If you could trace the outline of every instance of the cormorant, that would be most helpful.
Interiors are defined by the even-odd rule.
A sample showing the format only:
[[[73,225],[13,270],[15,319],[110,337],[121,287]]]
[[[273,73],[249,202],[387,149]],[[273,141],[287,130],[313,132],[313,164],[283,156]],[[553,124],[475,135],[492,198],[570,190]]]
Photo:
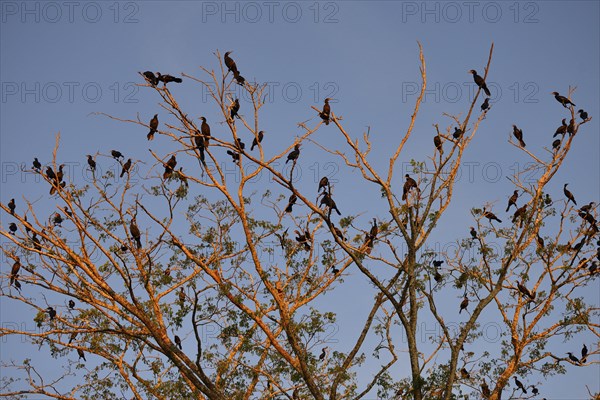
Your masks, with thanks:
[[[159,80],[158,79],[152,71],[146,71],[142,73],[142,74],[148,83],[149,83],[153,86],[159,85],[158,84]]]
[[[485,206],[483,209],[482,216],[488,218],[489,221],[495,220],[499,222],[500,223],[502,223],[502,221],[493,213],[489,211],[486,211],[486,210]]]
[[[243,152],[245,149],[245,144],[240,138],[236,138],[236,146],[240,152]]]
[[[156,113],[149,123],[150,129],[149,133],[147,135],[147,140],[149,141],[153,140],[154,136],[154,135],[157,131],[158,126],[159,122],[158,118]]]
[[[250,150],[252,151],[256,145],[257,147],[258,143],[260,143],[262,142],[264,135],[264,131],[262,131],[262,130],[258,132],[258,141],[256,137],[253,140]]]
[[[564,136],[566,134],[568,125],[567,126],[566,120],[564,117],[562,120],[562,125],[556,129],[555,134],[552,136],[555,137],[559,135],[563,135]]]
[[[512,223],[514,224],[516,223],[519,218],[520,220],[519,228],[520,226],[520,229],[523,225],[523,218],[525,215],[527,209],[527,205],[526,204],[521,207],[517,209],[513,215],[512,219]]]
[[[325,98],[323,108],[319,115],[321,118],[325,123],[327,125],[329,124],[330,114],[331,109],[329,103],[330,98]]]
[[[438,151],[443,154],[443,150],[442,141],[440,135],[436,135],[433,139],[434,143],[435,146]]]
[[[574,362],[572,363],[580,364],[580,360],[576,357],[570,352],[567,352],[567,353],[569,357],[570,361]]]
[[[550,94],[553,94],[556,100],[563,105],[563,107],[567,108],[567,105],[570,105],[575,106],[575,104],[573,103],[567,98],[561,95],[557,92],[553,92]]]
[[[51,306],[46,309],[50,318],[51,321],[55,318],[57,314],[55,309]]]
[[[111,156],[117,160],[118,160],[123,157],[122,153],[116,150],[111,150]]]
[[[545,242],[543,238],[538,234],[537,233],[536,236],[537,245],[542,249],[545,247]]]
[[[345,241],[346,240],[344,236],[342,231],[336,226],[332,224],[333,229],[336,235],[337,236],[343,241]]]
[[[303,244],[306,251],[310,251],[311,248],[309,243],[311,238],[310,232],[306,231],[304,232],[306,233],[302,234],[297,230],[295,230],[296,235],[297,235],[295,239],[299,244]]]
[[[166,86],[167,83],[172,82],[178,83],[182,83],[182,79],[177,77],[172,76],[167,74],[163,75],[159,72],[157,72],[156,75],[157,75],[157,79],[158,81],[162,81],[164,86]]]
[[[230,151],[232,150],[227,150],[226,153],[231,156],[234,163],[239,163],[240,159],[240,154],[236,152]]]
[[[322,351],[319,357],[319,361],[325,360],[324,359],[326,356],[326,351],[328,347],[324,347],[322,350]]]
[[[287,156],[286,163],[287,165],[287,162],[291,161],[295,162],[299,156],[300,152],[300,144],[298,143],[294,145],[294,150],[292,150]]]
[[[14,198],[12,198],[8,203],[7,205],[10,211],[10,214],[14,216],[15,211],[16,207]]]
[[[163,175],[163,179],[167,180],[166,179],[170,178],[177,164],[176,156],[172,155],[165,165],[164,164],[165,170]]]
[[[491,392],[486,382],[484,380],[483,383],[481,385],[482,394],[485,399],[489,398],[491,394]]]
[[[33,163],[33,169],[39,171],[40,171],[42,166],[37,157],[35,157]]]
[[[92,155],[87,155],[87,162],[92,172],[96,170],[96,164],[95,160],[94,160]]]
[[[228,55],[232,53],[232,51],[229,51],[224,54],[224,60],[225,64],[229,71],[233,72],[235,74],[237,71],[239,74],[235,61]]]
[[[434,280],[438,283],[440,283],[443,279],[442,275],[438,272],[440,271],[435,270],[434,275]]]
[[[567,134],[568,132],[570,137],[571,136],[576,133],[577,127],[576,129],[575,123],[575,119],[573,118],[571,118],[569,123],[567,127]]]
[[[9,225],[9,229],[11,233],[12,234],[14,235],[17,230],[18,229],[16,224],[13,222],[12,221]]]
[[[415,180],[408,175],[410,174],[405,174],[406,181],[405,182],[403,187],[403,191],[402,200],[406,200],[408,192],[413,188],[415,188],[419,193],[419,189]]]
[[[489,97],[487,97],[484,101],[481,106],[481,111],[485,112],[486,111],[489,109]]]
[[[533,300],[535,299],[535,295],[530,292],[521,282],[517,282],[517,287],[519,292],[523,295]]]
[[[470,227],[470,234],[473,240],[478,238],[477,235],[477,233],[474,227]]]
[[[41,247],[39,239],[37,238],[37,234],[34,232],[32,236],[31,240],[33,244],[34,249],[38,251],[41,251]]]
[[[287,239],[288,229],[290,228],[286,228],[286,230],[281,234],[276,233],[278,232],[274,232],[279,241],[279,243],[282,249],[285,250]]]
[[[289,200],[285,210],[286,213],[291,213],[293,209],[293,205],[295,204],[297,200],[297,196],[294,194],[292,194],[289,198]]]
[[[598,266],[596,261],[593,261],[588,270],[591,275],[594,275],[596,271]]]
[[[368,236],[371,241],[374,241],[376,238],[378,234],[378,227],[376,218],[373,218],[372,226],[369,232]]]
[[[236,80],[239,85],[243,86],[245,83],[245,78],[238,72],[240,71],[234,71],[233,75],[235,80]]]
[[[516,209],[517,207],[516,202],[518,198],[519,194],[518,195],[518,190],[514,190],[513,195],[509,198],[507,207],[506,211],[507,213],[512,205],[514,205]]]
[[[474,81],[477,85],[479,88],[483,89],[485,93],[487,96],[491,96],[491,94],[483,78],[477,74],[476,70],[471,70],[469,71],[473,76]]]
[[[339,269],[338,269],[334,266],[332,266],[331,269],[331,273],[335,275],[340,272]]]
[[[464,367],[460,370],[461,378],[464,379],[470,379],[470,373]]]
[[[183,290],[183,286],[179,288],[179,292],[177,295],[177,296],[179,300],[179,305],[183,306],[185,303],[185,291]]]
[[[78,334],[78,333],[79,332],[75,331],[70,335],[69,342],[67,343],[71,344],[76,338]]]
[[[518,140],[521,147],[526,147],[526,145],[524,141],[523,140],[523,133],[521,129],[517,128],[517,126],[513,124],[513,133],[514,137]]]
[[[86,362],[88,360],[86,360],[84,351],[81,349],[77,349],[77,351],[79,359],[84,358],[82,359]]]
[[[341,215],[341,214],[330,194],[326,191],[323,191],[323,196],[320,202],[319,206],[324,205],[330,209],[331,210],[329,211],[334,210],[339,214],[337,215]]]
[[[63,219],[60,213],[56,212],[53,217],[53,220],[54,226],[61,226]]]
[[[433,263],[434,267],[438,268],[445,262],[442,260],[433,260],[432,265]]]
[[[234,118],[235,117],[240,118],[238,114],[240,107],[239,99],[236,98],[232,105],[231,104],[230,114],[232,121]]]
[[[70,309],[74,309],[75,307],[75,303],[71,298],[68,303],[68,305]]]
[[[594,206],[595,204],[595,202],[590,202],[590,203],[581,207],[580,209],[582,212],[589,213]]]
[[[577,205],[576,201],[573,195],[567,188],[568,183],[565,183],[563,187],[563,191],[565,196],[567,197],[567,204],[570,200],[571,201],[576,205]]]
[[[174,340],[175,343],[180,350],[182,350],[182,345],[180,337],[177,335],[175,335]]]
[[[556,152],[560,149],[561,144],[561,140],[559,139],[557,139],[553,141],[552,144],[553,151]]]
[[[539,391],[535,385],[531,385],[532,391],[532,393],[535,397],[538,393],[539,395]]]
[[[130,223],[130,233],[133,238],[135,241],[138,249],[142,248],[141,238],[141,234],[139,229],[136,223],[135,219],[132,219]]]
[[[519,379],[515,376],[513,376],[513,377],[515,381],[516,386],[525,394],[527,394],[527,392],[522,382],[518,380]]]
[[[327,177],[325,176],[320,179],[318,187],[318,192],[322,191],[320,190],[323,189],[327,189],[329,185],[329,181]]]
[[[122,169],[122,173],[121,171],[120,177],[122,178],[125,173],[128,172],[131,167],[132,163],[132,161],[130,157],[124,165],[123,163]]]
[[[552,200],[549,194],[547,192],[544,199],[544,203],[546,206],[550,206],[552,204]]]
[[[581,350],[581,363],[585,363],[587,360],[588,350],[586,344],[583,344],[583,346]]]
[[[208,123],[206,122],[206,118],[204,117],[199,117],[202,121],[201,128],[201,132],[204,137],[204,146],[205,148],[209,146],[209,142],[211,135],[210,127]]]
[[[582,121],[586,121],[588,118],[588,113],[586,112],[582,109],[581,109],[577,111],[577,112],[582,120]]]
[[[52,184],[52,181],[56,180],[56,175],[53,170],[49,165],[46,169],[46,174],[47,178],[51,181]]]
[[[467,297],[465,295],[460,305],[459,315],[462,311],[462,310],[466,310],[469,304],[469,301]]]
[[[18,275],[19,271],[21,267],[20,259],[17,257],[15,260],[15,262],[12,267],[10,275],[10,285],[12,285],[16,282]]]
[[[455,127],[454,129],[453,138],[457,140],[458,140],[462,137],[463,133],[464,133],[462,129],[458,127]]]

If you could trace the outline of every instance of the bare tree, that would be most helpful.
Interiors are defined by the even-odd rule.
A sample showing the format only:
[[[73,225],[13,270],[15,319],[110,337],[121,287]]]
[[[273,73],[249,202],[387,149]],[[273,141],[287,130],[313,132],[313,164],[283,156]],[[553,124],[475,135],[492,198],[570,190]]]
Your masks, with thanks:
[[[427,159],[412,161],[412,172],[405,175],[399,162],[419,114],[427,82],[425,58],[419,44],[421,90],[405,133],[395,143],[387,168],[380,171],[373,163],[371,135],[353,136],[329,102],[307,111],[312,117],[299,125],[303,132],[284,149],[274,150],[261,121],[267,86],[244,80],[242,70],[229,55],[216,52],[217,70],[201,68],[200,77],[184,74],[183,79],[144,72],[144,89],[159,96],[161,110],[149,121],[105,115],[113,120],[150,130],[146,138],[161,143],[160,151],[150,150],[150,162],[123,157],[118,151],[89,157],[90,183],[74,182],[60,164],[59,137],[49,165],[27,171],[41,176],[48,185],[54,210],[24,199],[1,206],[15,225],[1,231],[7,243],[1,249],[14,263],[3,270],[2,301],[22,303],[34,311],[37,332],[2,326],[1,335],[24,335],[41,348],[49,350],[65,373],[49,379],[31,359],[3,361],[3,369],[21,371],[2,381],[2,397],[35,394],[64,399],[101,397],[243,399],[255,398],[320,399],[367,398],[374,394],[389,399],[454,399],[465,394],[496,400],[533,390],[528,380],[564,373],[567,363],[580,367],[597,365],[598,343],[590,344],[580,356],[551,352],[552,343],[584,332],[598,337],[598,304],[587,304],[580,292],[597,278],[600,249],[594,204],[579,208],[560,193],[549,193],[546,187],[566,159],[578,131],[590,118],[577,122],[574,108],[562,102],[573,123],[549,149],[525,148],[522,137],[510,142],[531,159],[531,169],[514,174],[513,217],[502,223],[488,204],[472,206],[471,232],[456,240],[456,252],[439,254],[429,246],[431,236],[451,203],[460,165],[489,108],[479,111],[478,101],[492,64],[493,44],[482,77],[473,72],[479,91],[463,115],[444,115],[448,127],[432,126],[433,147]],[[339,164],[345,173],[358,172],[362,178],[356,188],[375,188],[382,194],[379,203],[365,213],[370,224],[361,221],[361,214],[340,214],[351,200],[336,198],[335,185],[323,176],[312,191],[305,191],[293,172],[309,151],[318,151]],[[322,307],[356,270],[371,292],[368,313],[343,322]],[[178,82],[207,91],[223,119],[214,121],[184,111],[169,88]],[[468,349],[484,341],[481,323],[484,312],[507,330],[497,349],[478,354]],[[354,328],[344,334],[352,343],[346,348],[329,347],[324,334],[333,322]],[[315,134],[329,124],[343,142],[339,149],[325,145]],[[419,321],[434,320],[441,330],[424,344],[418,333]],[[411,374],[403,377],[398,373],[400,361],[408,361]],[[540,175],[533,185],[522,178],[533,169]],[[407,351],[399,351],[398,324],[406,340]],[[102,173],[95,166],[117,160],[117,166]],[[232,94],[240,90],[247,99],[241,104]],[[447,299],[457,299],[456,307],[447,311]],[[82,373],[84,379],[70,380],[70,375]],[[207,341],[208,329],[219,332]],[[513,388],[511,378],[523,384]]]

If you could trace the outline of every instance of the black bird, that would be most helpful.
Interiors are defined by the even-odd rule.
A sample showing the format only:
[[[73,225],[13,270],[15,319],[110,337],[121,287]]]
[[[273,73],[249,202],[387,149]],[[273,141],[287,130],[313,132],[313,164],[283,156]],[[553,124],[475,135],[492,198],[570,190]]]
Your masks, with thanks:
[[[464,367],[460,370],[461,378],[464,379],[470,379],[470,373]]]
[[[403,187],[403,191],[402,200],[406,200],[407,198],[408,192],[413,188],[415,188],[418,192],[420,191],[417,185],[417,182],[407,174],[405,176],[406,180]]]
[[[512,205],[514,205],[516,209],[517,207],[516,202],[518,198],[519,194],[518,195],[518,190],[514,190],[513,195],[509,198],[507,207],[506,211],[507,213]]]
[[[53,170],[49,165],[46,169],[46,175],[47,177],[51,182],[56,180],[56,175]]]
[[[595,202],[590,202],[589,204],[585,205],[580,208],[580,211],[587,213],[589,213],[594,206],[595,204]]]
[[[238,72],[240,71],[234,71],[233,75],[235,80],[236,80],[239,85],[244,86],[245,82],[245,78]]]
[[[233,72],[235,74],[237,71],[239,74],[235,61],[228,55],[232,53],[232,51],[227,51],[224,56],[224,60],[225,64],[229,71]]]
[[[17,230],[18,229],[16,224],[13,222],[12,221],[9,225],[9,229],[11,233],[12,234],[14,235]]]
[[[482,394],[485,399],[489,398],[491,394],[489,387],[485,381],[481,384],[481,386]]]
[[[245,150],[245,144],[240,138],[236,138],[236,146],[239,151],[242,152]]]
[[[59,214],[58,212],[54,214],[53,219],[54,226],[61,226],[63,219],[60,213]]]
[[[376,218],[373,218],[372,226],[369,232],[368,236],[371,241],[374,241],[376,238],[378,234],[378,227]]]
[[[149,123],[150,129],[149,133],[147,135],[147,140],[149,141],[153,140],[154,136],[154,135],[157,131],[158,125],[159,125],[158,114],[155,114],[154,116]]]
[[[14,198],[12,198],[8,203],[7,205],[10,211],[10,214],[14,216],[15,211],[16,207]]]
[[[499,222],[500,223],[502,223],[502,221],[493,213],[489,211],[486,211],[486,210],[485,206],[483,209],[482,216],[488,218],[489,221],[495,220]]]
[[[462,129],[458,127],[455,127],[454,131],[453,136],[454,139],[458,140],[462,137],[463,133],[464,133]]]
[[[552,200],[549,194],[546,193],[544,200],[544,204],[547,206],[550,206],[552,204]]]
[[[580,364],[580,360],[576,357],[570,352],[567,352],[567,353],[569,357],[570,361],[574,362],[572,363]]]
[[[257,137],[254,138],[250,149],[252,151],[256,145],[257,147],[258,143],[260,143],[262,142],[264,135],[264,131],[260,130],[262,131],[259,131]]]
[[[339,269],[338,269],[334,266],[332,266],[331,269],[331,273],[335,275],[337,275],[338,272],[339,274]]]
[[[471,70],[469,71],[473,76],[474,82],[476,83],[479,88],[483,89],[485,93],[487,96],[491,96],[491,94],[483,78],[477,74],[476,70]]]
[[[121,172],[120,177],[123,177],[124,174],[130,170],[132,164],[132,160],[130,159],[128,159],[127,162],[124,163],[122,167],[122,171]]]
[[[158,79],[152,71],[146,71],[142,73],[142,74],[146,80],[148,82],[153,86],[159,85],[158,84],[159,80]]]
[[[571,201],[576,205],[577,205],[576,201],[573,195],[567,188],[568,183],[565,183],[563,187],[563,191],[565,196],[567,197],[567,204],[570,200]]]
[[[70,336],[68,343],[71,344],[76,338],[78,334],[77,330],[76,332],[75,330]]]
[[[329,103],[330,98],[325,98],[323,108],[319,115],[326,125],[328,125],[330,121],[330,115],[331,109]]]
[[[13,285],[17,280],[18,275],[21,267],[20,259],[17,257],[15,260],[15,262],[12,267],[10,275],[10,285]]]
[[[466,310],[469,304],[469,301],[467,297],[465,295],[460,305],[459,315],[462,311],[462,310]]]
[[[40,171],[42,166],[37,157],[35,157],[33,163],[33,169],[39,171]]]
[[[230,114],[232,121],[234,118],[235,117],[240,118],[238,114],[240,107],[239,99],[236,98],[232,105],[231,104]]]
[[[524,141],[523,140],[523,133],[521,129],[517,128],[517,126],[513,124],[513,133],[514,137],[518,140],[521,147],[526,147],[526,145]]]
[[[92,155],[87,155],[87,162],[92,172],[96,170],[96,164],[95,160],[94,160]]]
[[[183,306],[185,303],[186,299],[186,295],[183,287],[181,287],[179,292],[178,295],[178,299],[181,306]]]
[[[586,345],[584,343],[583,346],[581,350],[581,363],[585,363],[587,360],[588,350]]]
[[[438,151],[443,154],[443,150],[442,141],[440,135],[436,135],[433,139],[434,143],[435,146]]]
[[[327,177],[325,176],[326,177],[322,177],[319,182],[318,191],[319,193],[321,190],[322,189],[327,189],[329,186],[329,181]]]
[[[591,275],[594,275],[598,267],[596,261],[593,261],[588,270]]]
[[[111,153],[112,157],[118,160],[123,157],[122,153],[116,150],[111,150]]]
[[[562,125],[556,129],[555,134],[552,136],[555,137],[559,135],[563,135],[564,136],[567,132],[567,128],[568,126],[564,117],[562,120]]]
[[[445,262],[442,260],[433,260],[432,264],[437,268],[441,267],[441,265]]]
[[[345,241],[346,240],[344,236],[342,231],[336,226],[332,224],[333,230],[338,237],[343,241]]]
[[[130,233],[133,238],[135,241],[138,249],[142,248],[141,238],[141,234],[139,229],[136,223],[135,219],[132,219],[130,223]]]
[[[571,136],[576,133],[577,128],[576,127],[575,119],[573,118],[571,118],[569,123],[567,127],[567,134],[568,132],[570,137]]]
[[[47,311],[51,321],[55,318],[57,314],[53,307],[49,307],[46,309]]]
[[[569,100],[569,99],[564,96],[561,95],[557,92],[553,92],[550,94],[553,94],[556,100],[563,105],[566,109],[567,105],[570,105],[574,106],[576,105]]]
[[[515,376],[513,376],[513,377],[515,381],[516,386],[525,394],[527,394],[527,392],[522,382],[518,380],[519,379]]]
[[[296,143],[294,147],[294,151],[293,149],[287,156],[286,163],[287,165],[287,162],[291,161],[295,162],[298,158],[300,153],[300,144]]]
[[[159,72],[157,72],[156,75],[157,75],[157,79],[158,81],[162,81],[164,86],[166,86],[167,83],[172,82],[178,83],[182,83],[182,79],[177,77],[172,76],[167,74],[163,75]]]
[[[527,210],[527,205],[523,205],[523,206],[517,209],[513,215],[512,219],[512,223],[514,224],[516,223],[519,218],[520,222],[519,227],[522,228],[523,224],[523,219]]]
[[[228,150],[225,152],[231,156],[234,163],[239,163],[240,159],[240,154],[236,152],[230,151],[232,150]]]
[[[41,249],[41,247],[39,239],[37,238],[37,234],[34,232],[32,236],[31,240],[33,244],[34,249],[38,251],[42,250]]]
[[[535,397],[538,393],[539,395],[539,391],[535,385],[531,385],[532,391],[532,393]]]
[[[286,230],[281,234],[276,233],[278,232],[274,232],[279,241],[279,243],[282,249],[285,250],[287,239],[288,229],[290,228],[286,228]]]
[[[557,152],[560,148],[561,144],[561,140],[559,139],[557,139],[552,142],[552,144],[553,152]]]
[[[75,307],[75,303],[71,298],[68,303],[68,305],[70,309],[74,309]]]
[[[586,121],[588,118],[588,113],[586,112],[582,109],[581,109],[577,111],[577,112],[582,120],[582,121]]]
[[[311,237],[310,232],[306,231],[305,231],[304,235],[297,230],[295,230],[296,235],[297,235],[295,239],[299,244],[303,244],[306,251],[310,251],[311,248],[309,243],[311,239]]]
[[[289,198],[289,200],[285,210],[286,213],[291,213],[293,209],[293,205],[295,204],[297,200],[297,196],[294,194],[292,194]]]
[[[517,282],[517,288],[518,290],[522,295],[527,297],[531,299],[532,300],[534,300],[536,296],[529,291],[521,282]]]
[[[536,239],[538,247],[542,249],[545,247],[545,242],[543,238],[539,234],[536,234]]]
[[[485,99],[481,106],[481,110],[484,111],[488,110],[489,108],[489,97]]]
[[[473,240],[477,239],[478,237],[477,238],[477,233],[474,227],[470,227],[470,233]]]
[[[83,358],[83,360],[87,362],[87,360],[86,360],[84,351],[81,349],[77,349],[77,351],[79,359]]]
[[[320,202],[319,206],[324,205],[329,208],[330,211],[334,210],[339,214],[337,215],[341,215],[341,214],[330,194],[326,191],[323,191],[323,196]]]
[[[323,359],[326,357],[326,353],[327,347],[324,347],[322,350],[322,351],[319,357],[319,361],[325,360]]]
[[[179,336],[175,335],[174,339],[175,343],[180,350],[182,350],[182,345],[181,340]]]
[[[170,178],[177,164],[176,156],[172,155],[165,165],[164,164],[165,170],[163,175],[163,179],[167,179]]]
[[[204,137],[204,146],[205,148],[209,146],[209,141],[211,136],[211,132],[209,124],[206,122],[206,118],[204,117],[199,117],[202,121],[201,128],[201,132]]]

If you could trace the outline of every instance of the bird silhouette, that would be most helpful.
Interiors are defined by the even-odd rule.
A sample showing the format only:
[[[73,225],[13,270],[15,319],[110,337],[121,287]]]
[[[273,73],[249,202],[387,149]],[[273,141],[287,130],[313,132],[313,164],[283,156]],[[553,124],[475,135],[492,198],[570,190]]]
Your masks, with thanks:
[[[147,140],[149,141],[153,140],[154,136],[154,135],[157,131],[158,125],[159,125],[158,114],[155,114],[154,116],[149,123],[150,129],[149,133],[147,135]]]
[[[484,90],[484,91],[487,96],[491,96],[491,94],[483,78],[477,74],[476,70],[470,70],[469,73],[471,73],[473,76],[474,81],[480,89]]]
[[[258,135],[253,140],[250,150],[252,151],[258,144],[262,142],[264,135],[264,131],[259,131]]]
[[[556,100],[563,105],[563,107],[567,108],[568,104],[569,105],[575,106],[576,105],[569,100],[569,99],[564,96],[561,95],[557,92],[553,92],[550,94],[553,94]]]

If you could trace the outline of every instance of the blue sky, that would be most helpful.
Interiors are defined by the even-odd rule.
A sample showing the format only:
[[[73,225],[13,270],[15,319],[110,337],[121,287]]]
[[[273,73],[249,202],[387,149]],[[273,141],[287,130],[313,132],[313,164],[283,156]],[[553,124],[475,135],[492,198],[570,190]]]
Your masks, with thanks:
[[[563,168],[549,186],[560,197],[562,184],[567,182],[581,204],[600,199],[600,138],[598,126],[600,82],[599,1],[481,2],[411,2],[377,1],[304,2],[195,2],[191,1],[99,2],[1,2],[0,49],[0,78],[2,85],[0,117],[0,155],[2,163],[2,202],[22,195],[43,196],[47,188],[31,185],[33,176],[16,171],[21,163],[29,164],[35,155],[48,162],[57,132],[62,134],[60,157],[71,164],[71,176],[82,176],[86,155],[116,148],[134,158],[147,159],[146,134],[136,127],[89,114],[98,111],[126,118],[148,119],[159,110],[156,95],[132,85],[141,81],[136,71],[152,70],[164,73],[202,75],[198,67],[218,68],[213,52],[230,50],[245,78],[270,83],[272,100],[264,110],[262,125],[274,149],[284,149],[301,132],[296,123],[315,117],[310,105],[321,106],[324,97],[334,97],[333,110],[353,136],[359,136],[369,125],[374,142],[373,159],[376,166],[386,168],[390,145],[406,130],[420,81],[417,40],[422,43],[427,64],[429,91],[402,160],[424,159],[431,154],[434,122],[445,128],[451,121],[441,113],[466,114],[473,88],[470,68],[483,72],[491,42],[496,45],[487,82],[492,90],[492,107],[464,159],[463,174],[458,183],[453,206],[443,218],[438,241],[445,244],[463,236],[470,223],[469,207],[497,202],[495,211],[502,211],[512,187],[506,177],[526,167],[527,158],[507,142],[513,122],[523,129],[528,149],[546,147],[565,112],[549,92],[567,93],[569,86],[578,87],[572,100],[595,118],[581,131]],[[585,398],[584,384],[592,384],[600,370],[573,371],[569,366],[568,374],[541,385],[547,399]],[[187,81],[172,89],[191,114],[217,118],[217,108],[205,99],[199,86]],[[350,176],[339,173],[335,196],[352,199],[352,203],[337,201],[342,211],[364,212],[379,194],[363,192],[357,197]],[[308,188],[316,185],[313,166],[320,176],[325,167],[318,153],[302,155],[303,184]],[[319,139],[332,147],[340,143],[331,126],[319,133]],[[350,277],[338,294],[349,297],[360,283]],[[21,345],[9,348],[2,342],[2,359],[17,355]],[[21,319],[2,304],[2,322]],[[600,302],[597,286],[588,292]],[[213,133],[218,130],[218,122],[213,122]],[[383,208],[376,216],[387,217]],[[340,316],[349,312],[340,306]]]

